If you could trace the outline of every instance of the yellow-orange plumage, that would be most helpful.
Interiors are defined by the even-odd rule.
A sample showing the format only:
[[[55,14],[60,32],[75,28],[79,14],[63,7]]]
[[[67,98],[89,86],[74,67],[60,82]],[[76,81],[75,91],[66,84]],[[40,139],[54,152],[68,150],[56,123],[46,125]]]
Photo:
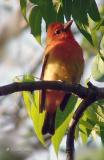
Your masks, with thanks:
[[[78,43],[76,42],[70,29],[70,28],[72,21],[70,21],[66,24],[58,23],[54,23],[49,26],[48,28],[47,35],[46,46],[44,54],[45,54],[41,78],[44,80],[59,80],[64,81],[70,84],[77,83],[79,83],[82,75],[84,66],[84,62],[82,50]],[[45,91],[41,93],[41,98],[40,113],[44,109],[46,109],[46,117],[43,126],[42,132],[45,134],[47,133],[54,134],[55,124],[55,115],[57,107],[61,105],[66,105],[66,103],[70,95],[69,95],[62,91],[58,91],[48,90],[45,93]],[[64,108],[64,106],[61,107]]]

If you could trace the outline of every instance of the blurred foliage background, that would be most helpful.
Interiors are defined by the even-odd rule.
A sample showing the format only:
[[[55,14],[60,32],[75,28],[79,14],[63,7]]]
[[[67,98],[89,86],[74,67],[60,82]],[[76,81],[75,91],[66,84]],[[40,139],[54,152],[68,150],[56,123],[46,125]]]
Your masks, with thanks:
[[[46,35],[45,28],[45,24],[43,20],[42,25],[42,37],[41,39],[42,43],[42,47],[30,33],[30,29],[27,24],[21,13],[20,5],[18,0],[0,0],[0,85],[4,85],[13,82],[17,77],[17,79],[27,73],[31,73],[39,78],[40,74],[42,54],[44,49],[45,44],[44,40]],[[25,109],[23,100],[20,93],[16,93],[5,97],[0,97],[0,160],[10,160],[14,159],[21,160],[40,160],[40,153],[43,160],[55,160],[56,158],[52,147],[48,141],[49,150],[45,149],[40,143],[37,139],[33,130],[33,125],[30,119],[28,118],[26,109]],[[82,140],[79,138],[76,144],[76,160],[103,160],[104,154],[102,147],[101,140],[98,136],[95,141],[90,137],[88,141],[85,145],[82,144]],[[72,28],[74,34],[76,39],[82,47],[84,51],[84,56],[86,60],[86,65],[84,74],[82,80],[82,84],[85,84],[85,80],[89,78],[91,74],[91,65],[95,55],[98,51],[86,40],[78,30],[75,23]],[[60,150],[59,159],[62,160],[65,158],[65,144],[66,136],[61,143]],[[102,11],[102,17],[104,17],[104,0],[96,0],[99,7]],[[91,78],[91,79],[96,85],[100,86],[104,85],[104,82],[99,84],[100,83],[96,82]],[[40,41],[40,37],[36,38]],[[96,74],[95,77],[96,80]]]

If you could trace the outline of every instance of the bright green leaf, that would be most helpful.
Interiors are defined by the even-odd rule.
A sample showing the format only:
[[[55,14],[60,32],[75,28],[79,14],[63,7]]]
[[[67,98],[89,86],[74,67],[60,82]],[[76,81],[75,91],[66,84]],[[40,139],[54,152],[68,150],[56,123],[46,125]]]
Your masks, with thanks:
[[[88,119],[84,120],[83,117],[80,121],[80,124],[86,127],[87,129],[92,130],[93,126],[91,123],[88,123],[90,122],[86,120]]]
[[[91,123],[90,124],[93,126],[97,124],[97,125],[104,126],[104,109],[102,105],[102,102],[104,106],[103,100],[101,103],[101,107],[100,105],[100,101],[99,101],[93,104],[87,109],[86,113],[85,113],[88,119],[90,119],[87,121]]]
[[[34,76],[30,75],[31,74],[27,74],[23,76],[23,81],[26,82],[30,82],[34,81]]]
[[[95,103],[93,104],[89,107],[88,108],[84,114],[86,115],[87,119],[87,120],[93,127],[97,122],[96,110],[96,106],[97,107]]]
[[[97,35],[97,31],[94,29],[92,29],[91,32],[91,34],[94,46],[95,46],[95,48],[99,49],[99,40]]]
[[[102,124],[102,122],[104,126],[104,108],[103,107],[97,106],[96,113],[97,118],[99,123]]]
[[[84,112],[84,114],[81,119],[79,123],[80,133],[83,143],[86,143],[88,139],[89,135],[91,132],[93,128],[93,125],[89,122],[86,114]]]
[[[91,44],[93,45],[93,41],[90,33],[88,32],[86,32],[88,31],[84,29],[80,26],[77,26],[80,31],[90,43]]]
[[[79,123],[78,123],[75,130],[75,140],[78,140],[79,136]]]
[[[39,91],[31,92],[33,93],[24,91],[23,93],[23,97],[24,101],[28,114],[32,121],[33,122],[34,130],[38,138],[43,145],[45,145],[45,142],[41,131],[42,129],[43,124],[44,120],[45,112],[41,113],[39,113]],[[31,75],[27,75],[29,74],[25,75],[24,74],[23,81],[24,82],[29,82],[33,81],[34,77]],[[35,81],[34,82],[35,84]]]
[[[100,44],[100,48],[101,56],[104,62],[104,34],[103,36]],[[103,31],[103,33],[104,33],[104,32]]]
[[[94,60],[92,67],[92,76],[95,80],[100,82],[104,82],[104,62],[100,56],[101,55],[97,55]]]
[[[102,38],[100,46],[103,51],[104,49],[104,35],[103,38]]]
[[[32,120],[35,132],[38,138],[43,145],[45,145],[45,144],[42,133],[41,134],[42,125],[43,127],[44,115],[45,113],[44,112],[40,114],[39,111],[38,106],[36,102],[40,101],[39,100],[38,96],[38,92],[32,94],[29,92],[23,92],[23,97],[27,111],[28,111],[29,116],[31,119]],[[32,98],[34,97],[35,99]]]
[[[103,106],[104,106],[104,99],[100,100],[99,99],[96,103],[98,104],[96,105]]]
[[[87,130],[85,126],[81,124],[80,123],[79,129],[80,127],[80,133],[83,143],[86,143],[88,139],[87,132]]]

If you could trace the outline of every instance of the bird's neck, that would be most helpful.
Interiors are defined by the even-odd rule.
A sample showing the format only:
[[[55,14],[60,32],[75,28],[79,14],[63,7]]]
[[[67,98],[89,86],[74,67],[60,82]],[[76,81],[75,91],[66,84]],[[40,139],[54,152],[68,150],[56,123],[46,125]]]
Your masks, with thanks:
[[[65,45],[63,46],[68,46],[73,43],[76,43],[75,38],[74,40],[74,36],[73,38],[69,38],[65,39],[53,40],[49,42],[51,43],[47,43],[45,51],[47,53],[51,53],[51,51],[52,51],[57,47],[61,46]]]

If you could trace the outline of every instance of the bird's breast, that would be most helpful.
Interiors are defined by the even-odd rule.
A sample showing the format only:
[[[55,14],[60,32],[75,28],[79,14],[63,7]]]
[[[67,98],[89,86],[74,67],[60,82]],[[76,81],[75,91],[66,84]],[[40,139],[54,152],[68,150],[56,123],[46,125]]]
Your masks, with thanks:
[[[80,81],[81,75],[83,71],[83,63],[81,59],[83,59],[83,57],[82,52],[77,44],[76,45],[76,50],[73,49],[73,44],[63,44],[62,42],[62,44],[54,46],[53,48],[49,50],[49,56],[45,69],[44,76],[44,80],[59,80],[66,81],[70,83],[75,83]],[[75,52],[79,52],[79,56],[77,53]]]

